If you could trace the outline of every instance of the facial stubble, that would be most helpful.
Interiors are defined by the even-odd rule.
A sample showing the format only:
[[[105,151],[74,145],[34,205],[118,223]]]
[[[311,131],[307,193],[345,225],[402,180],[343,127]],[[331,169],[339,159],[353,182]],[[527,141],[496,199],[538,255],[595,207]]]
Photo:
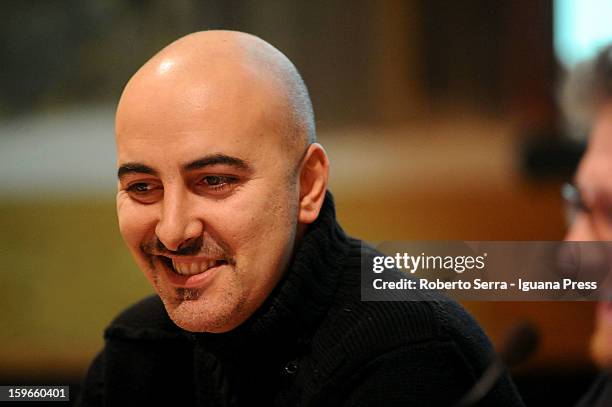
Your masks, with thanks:
[[[220,275],[216,277],[225,277],[229,286],[225,287],[223,294],[215,293],[207,294],[206,290],[194,288],[170,288],[166,290],[160,281],[159,270],[152,268],[153,283],[170,317],[177,325],[186,330],[194,332],[220,332],[238,316],[243,314],[246,301],[246,296],[239,282],[230,275]],[[225,269],[222,273],[238,273],[234,263],[230,269]],[[242,294],[240,298],[236,298],[236,293]]]

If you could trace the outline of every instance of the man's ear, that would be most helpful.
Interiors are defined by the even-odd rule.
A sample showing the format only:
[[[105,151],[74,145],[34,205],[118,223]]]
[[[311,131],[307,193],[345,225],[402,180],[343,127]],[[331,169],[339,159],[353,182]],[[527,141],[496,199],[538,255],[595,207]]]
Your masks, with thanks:
[[[328,182],[329,162],[325,151],[319,143],[314,143],[309,146],[305,155],[300,174],[300,188],[298,221],[303,224],[309,224],[315,221],[318,216],[324,200]]]

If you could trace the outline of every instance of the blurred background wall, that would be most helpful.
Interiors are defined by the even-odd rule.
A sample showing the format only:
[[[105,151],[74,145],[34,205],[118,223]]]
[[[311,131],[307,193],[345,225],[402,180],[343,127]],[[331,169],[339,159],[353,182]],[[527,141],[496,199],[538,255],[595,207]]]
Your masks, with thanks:
[[[336,196],[340,220],[349,233],[370,240],[559,240],[564,234],[563,208],[559,195],[560,183],[570,178],[582,148],[565,138],[554,95],[565,68],[601,44],[601,38],[576,44],[571,41],[584,37],[584,28],[575,21],[578,15],[589,25],[588,11],[596,15],[601,6],[594,1],[581,1],[588,14],[577,13],[578,1],[526,0],[489,1],[483,0],[324,0],[298,1],[262,0],[45,0],[9,1],[0,4],[0,168],[0,383],[78,383],[91,359],[102,346],[102,330],[123,307],[152,292],[124,248],[117,228],[114,205],[115,172],[113,134],[113,110],[122,88],[133,72],[164,45],[189,32],[213,28],[236,29],[253,33],[275,45],[294,61],[311,91],[321,141],[326,147],[332,160],[331,187]],[[595,374],[587,353],[593,306],[589,303],[467,303],[497,346],[513,323],[529,318],[542,329],[542,347],[533,359],[513,373],[527,401],[535,404],[558,393],[559,405],[571,405]]]

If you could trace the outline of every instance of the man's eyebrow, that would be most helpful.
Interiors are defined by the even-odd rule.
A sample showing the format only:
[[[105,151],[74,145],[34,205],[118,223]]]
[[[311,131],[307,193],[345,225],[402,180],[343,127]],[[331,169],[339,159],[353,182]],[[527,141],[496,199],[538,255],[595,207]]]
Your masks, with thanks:
[[[218,153],[220,154],[211,154],[195,160],[184,165],[183,168],[184,171],[191,171],[203,168],[208,166],[219,165],[228,165],[236,168],[242,170],[250,170],[251,167],[246,161],[236,157],[234,157]]]
[[[127,163],[122,165],[118,168],[117,175],[119,179],[120,179],[130,173],[141,173],[148,174],[156,176],[158,175],[157,171],[150,167],[146,165],[138,163]]]

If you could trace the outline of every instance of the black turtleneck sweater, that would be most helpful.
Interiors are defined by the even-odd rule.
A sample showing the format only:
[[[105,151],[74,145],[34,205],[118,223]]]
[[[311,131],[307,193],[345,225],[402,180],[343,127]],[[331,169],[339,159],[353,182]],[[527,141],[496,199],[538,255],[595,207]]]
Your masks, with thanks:
[[[383,302],[367,302],[360,299],[361,256],[375,254],[360,241],[346,236],[336,221],[333,200],[329,192],[317,221],[308,228],[284,277],[262,306],[238,328],[223,334],[189,333],[176,326],[169,318],[158,296],[147,298],[122,312],[105,331],[105,347],[92,363],[84,383],[80,406],[154,405],[192,406],[450,406],[466,392],[487,366],[492,350],[490,343],[473,319],[457,304],[445,298],[427,297],[427,301]],[[522,406],[522,402],[508,376],[504,375],[479,405],[502,406]]]

